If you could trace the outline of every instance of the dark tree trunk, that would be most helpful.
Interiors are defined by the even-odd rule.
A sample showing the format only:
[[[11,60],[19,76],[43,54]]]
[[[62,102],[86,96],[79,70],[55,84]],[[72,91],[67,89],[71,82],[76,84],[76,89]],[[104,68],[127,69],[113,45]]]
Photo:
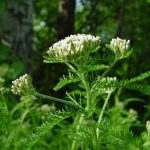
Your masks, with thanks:
[[[58,39],[61,39],[74,33],[74,24],[75,8],[75,0],[60,0],[59,5],[58,23]]]
[[[4,22],[3,27],[0,32],[4,36],[1,38],[4,38],[9,37],[9,41],[11,46],[13,50],[13,55],[19,59],[25,64],[27,72],[28,71],[32,69],[30,69],[29,60],[32,54],[32,2],[33,4],[32,0],[21,0],[23,1],[17,0],[11,0],[7,5],[4,13],[6,14],[4,16],[8,19],[6,19],[1,16],[0,17],[1,18],[2,18]],[[8,27],[7,25],[8,23]]]
[[[127,6],[128,0],[124,0],[122,3],[122,4],[118,10],[118,15],[119,13],[118,18],[118,26],[116,34],[118,37],[123,38],[124,37],[126,33],[125,32],[124,22],[125,18],[124,18],[126,14],[126,11],[125,10]]]

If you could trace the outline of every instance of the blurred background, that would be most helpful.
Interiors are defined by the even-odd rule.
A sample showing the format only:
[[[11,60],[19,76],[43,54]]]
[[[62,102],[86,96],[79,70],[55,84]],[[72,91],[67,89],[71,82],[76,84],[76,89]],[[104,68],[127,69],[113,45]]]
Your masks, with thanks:
[[[46,94],[49,93],[58,97],[64,96],[65,90],[61,90],[57,93],[53,92],[53,88],[61,75],[66,73],[66,67],[63,65],[51,64],[51,65],[43,63],[43,57],[50,46],[55,42],[63,38],[72,34],[81,33],[96,35],[101,36],[102,44],[108,43],[113,38],[119,37],[131,40],[131,47],[133,48],[133,52],[129,59],[126,59],[117,64],[113,73],[121,79],[132,77],[150,69],[150,0],[1,0],[0,3],[0,77],[5,79],[6,85],[10,86],[10,82],[26,72],[32,75],[34,84],[39,91]],[[137,92],[128,92],[124,91],[124,97],[131,95],[140,97],[149,102],[149,98]],[[131,106],[140,112],[144,111],[144,106],[140,103],[135,103]]]

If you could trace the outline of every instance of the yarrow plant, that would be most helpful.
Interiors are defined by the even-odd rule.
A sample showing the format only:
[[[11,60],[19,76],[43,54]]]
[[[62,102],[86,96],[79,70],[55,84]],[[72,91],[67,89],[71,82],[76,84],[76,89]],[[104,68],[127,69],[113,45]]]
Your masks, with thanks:
[[[143,73],[139,76],[129,80],[118,80],[117,77],[110,77],[109,74],[113,66],[121,59],[128,57],[131,52],[130,45],[130,41],[128,40],[117,38],[112,40],[106,47],[115,53],[114,62],[109,62],[109,61],[104,64],[100,61],[99,51],[101,47],[100,45],[101,43],[100,37],[96,36],[82,34],[72,35],[52,45],[47,52],[44,62],[49,63],[65,63],[68,68],[68,76],[61,78],[59,82],[54,89],[58,90],[65,86],[69,84],[75,84],[77,88],[76,90],[66,92],[66,100],[41,94],[36,91],[32,84],[32,81],[30,76],[26,74],[19,78],[13,81],[12,90],[13,93],[20,96],[33,94],[37,97],[57,102],[62,103],[69,108],[74,108],[72,117],[74,121],[71,127],[75,135],[75,139],[72,135],[71,141],[69,146],[69,150],[76,150],[83,147],[78,141],[78,136],[84,134],[79,134],[84,127],[91,121],[95,123],[95,127],[92,134],[93,138],[90,146],[85,149],[97,150],[101,148],[99,147],[109,144],[102,141],[105,143],[99,143],[102,139],[103,133],[100,127],[103,127],[104,117],[107,118],[108,114],[106,113],[109,102],[116,90],[130,85],[135,87],[137,82],[141,81],[150,76],[150,72]],[[53,126],[61,120],[67,118],[70,114],[65,116],[63,112],[62,116],[58,117],[58,114],[54,122],[44,124],[30,142],[28,149],[31,149],[34,143]],[[99,109],[99,103],[102,103],[102,107]],[[92,53],[97,53],[97,55],[92,55]],[[133,118],[131,122],[136,121]],[[123,140],[119,143],[122,144]],[[93,117],[95,115],[98,117]],[[118,138],[116,141],[118,142]],[[134,148],[136,147],[134,144]],[[96,60],[99,59],[99,61]]]

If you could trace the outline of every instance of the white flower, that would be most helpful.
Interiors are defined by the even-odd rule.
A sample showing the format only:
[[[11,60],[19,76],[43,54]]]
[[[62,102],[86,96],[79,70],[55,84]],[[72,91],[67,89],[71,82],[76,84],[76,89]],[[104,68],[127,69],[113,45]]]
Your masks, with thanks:
[[[32,95],[34,92],[35,91],[32,84],[32,80],[30,76],[27,74],[24,75],[17,79],[13,81],[12,80],[12,85],[11,90],[13,93],[13,94],[21,96],[26,95]]]
[[[116,39],[112,39],[109,45],[105,45],[112,50],[118,58],[122,59],[123,58],[128,57],[128,55],[129,55],[131,51],[129,50],[130,46],[130,40],[121,39],[117,37]]]
[[[76,34],[78,35],[73,35],[69,36],[64,39],[59,41],[51,46],[47,52],[49,58],[56,58],[56,59],[61,61],[62,60],[64,61],[69,60],[76,59],[77,56],[83,56],[81,55],[91,51],[99,46],[100,42],[100,37],[96,36],[81,34]]]

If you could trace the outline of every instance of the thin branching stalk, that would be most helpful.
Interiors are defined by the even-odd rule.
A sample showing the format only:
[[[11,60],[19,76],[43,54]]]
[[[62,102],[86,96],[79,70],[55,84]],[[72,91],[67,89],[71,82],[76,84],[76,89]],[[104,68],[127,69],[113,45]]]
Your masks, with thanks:
[[[112,93],[111,91],[110,94],[109,92],[106,98],[103,106],[101,111],[97,122],[99,123],[97,124],[100,124],[103,118],[104,113],[109,100]],[[98,127],[96,132],[97,134],[97,139],[99,135],[99,129]]]
[[[64,63],[70,68],[72,72],[77,73],[77,71],[70,63],[66,62]]]
[[[53,101],[62,103],[73,107],[78,109],[82,109],[82,107],[81,106],[76,104],[72,102],[71,102],[61,99],[50,96],[44,95],[45,94],[35,93],[35,97],[36,96],[43,99],[47,99]]]
[[[79,119],[77,121],[77,125],[75,131],[76,129],[76,132],[79,130],[84,118],[84,114],[80,114]],[[71,146],[71,150],[74,150],[76,145],[76,139],[74,139]]]
[[[103,118],[104,113],[109,100],[111,95],[111,91],[107,96],[103,106],[101,112],[99,116],[98,123],[100,124]]]
[[[89,83],[86,81],[85,74],[80,74],[82,75],[78,75],[82,82],[84,86],[86,91],[86,95],[87,105],[86,110],[89,110],[90,104],[90,96]]]

